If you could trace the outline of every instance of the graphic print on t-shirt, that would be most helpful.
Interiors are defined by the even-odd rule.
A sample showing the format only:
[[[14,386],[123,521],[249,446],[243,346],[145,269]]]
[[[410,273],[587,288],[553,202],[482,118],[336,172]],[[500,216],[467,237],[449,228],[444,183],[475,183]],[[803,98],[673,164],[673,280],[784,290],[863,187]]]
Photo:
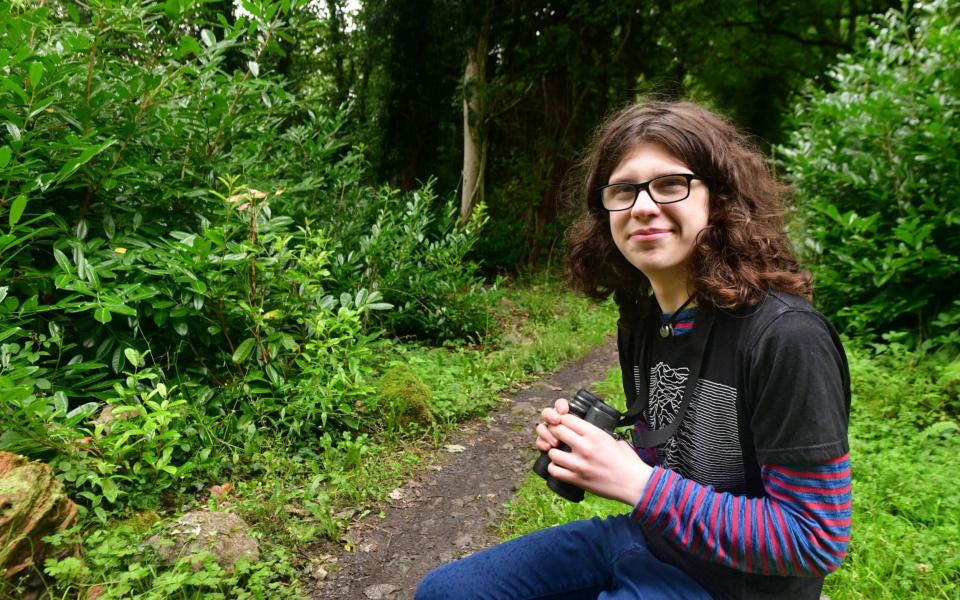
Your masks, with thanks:
[[[663,445],[655,449],[659,465],[704,485],[712,485],[716,490],[742,494],[746,492],[736,406],[737,392],[735,388],[701,378],[697,383],[689,408],[676,434]],[[658,362],[649,372],[649,401],[644,418],[652,428],[659,429],[669,424],[678,412],[689,371],[686,367],[673,368],[664,362]],[[640,389],[639,368],[634,373],[638,394]]]

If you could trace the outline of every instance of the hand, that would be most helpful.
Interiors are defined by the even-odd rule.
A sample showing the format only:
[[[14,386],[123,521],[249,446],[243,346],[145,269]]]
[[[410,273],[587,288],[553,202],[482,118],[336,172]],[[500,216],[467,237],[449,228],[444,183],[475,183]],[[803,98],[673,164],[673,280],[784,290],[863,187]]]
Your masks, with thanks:
[[[542,451],[548,451],[551,462],[548,472],[558,480],[570,483],[598,495],[617,500],[633,506],[640,500],[653,469],[642,461],[629,443],[616,440],[603,430],[569,413],[569,408],[566,400],[557,400],[553,408],[544,409],[542,413],[543,422],[537,426],[537,447]],[[570,452],[557,449],[561,442],[570,447]]]

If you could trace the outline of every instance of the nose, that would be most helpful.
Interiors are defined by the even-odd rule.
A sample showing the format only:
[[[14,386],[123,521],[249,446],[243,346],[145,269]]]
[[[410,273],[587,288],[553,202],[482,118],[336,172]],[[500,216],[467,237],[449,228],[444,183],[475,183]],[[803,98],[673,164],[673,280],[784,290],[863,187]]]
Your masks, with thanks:
[[[654,202],[650,196],[649,191],[645,189],[639,192],[634,204],[630,210],[632,216],[644,216],[655,215],[660,212],[660,205]]]

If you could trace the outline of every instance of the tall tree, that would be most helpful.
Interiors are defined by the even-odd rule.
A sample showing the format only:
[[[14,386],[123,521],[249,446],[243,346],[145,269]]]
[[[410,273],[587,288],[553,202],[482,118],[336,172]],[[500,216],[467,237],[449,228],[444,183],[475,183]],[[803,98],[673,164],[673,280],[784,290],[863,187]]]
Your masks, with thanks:
[[[468,37],[463,84],[463,180],[461,194],[460,217],[461,224],[467,224],[476,204],[483,201],[484,180],[487,145],[486,133],[488,114],[486,110],[488,104],[485,100],[487,81],[487,62],[490,44],[490,31],[493,6],[488,2],[483,10],[483,15],[478,25],[471,28],[472,35]]]
[[[337,89],[355,89],[359,130],[381,179],[404,188],[436,175],[439,190],[459,189],[462,219],[481,197],[487,202],[493,222],[478,250],[493,263],[508,266],[549,255],[565,227],[564,182],[597,123],[612,109],[650,93],[669,98],[690,97],[710,103],[768,143],[780,141],[782,121],[793,99],[811,80],[815,82],[833,60],[864,34],[867,17],[889,8],[893,0],[792,0],[745,3],[734,0],[660,0],[626,3],[621,0],[365,0],[358,23],[362,31],[350,49],[359,69],[342,73],[335,58],[327,64],[333,80],[353,79]],[[334,57],[334,41],[326,52]]]

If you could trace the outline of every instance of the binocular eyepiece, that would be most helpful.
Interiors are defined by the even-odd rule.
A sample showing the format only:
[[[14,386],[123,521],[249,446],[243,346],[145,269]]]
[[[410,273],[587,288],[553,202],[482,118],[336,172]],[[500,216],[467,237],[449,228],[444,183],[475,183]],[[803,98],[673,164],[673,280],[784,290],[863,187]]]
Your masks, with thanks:
[[[619,412],[588,391],[581,388],[569,402],[570,413],[575,415],[605,431],[612,436],[621,416]],[[547,452],[542,452],[533,467],[535,473],[546,480],[548,487],[563,498],[573,502],[581,502],[584,497],[584,490],[572,484],[560,481],[549,474],[547,468],[551,462]],[[564,451],[570,451],[569,445],[562,444],[557,448]]]

